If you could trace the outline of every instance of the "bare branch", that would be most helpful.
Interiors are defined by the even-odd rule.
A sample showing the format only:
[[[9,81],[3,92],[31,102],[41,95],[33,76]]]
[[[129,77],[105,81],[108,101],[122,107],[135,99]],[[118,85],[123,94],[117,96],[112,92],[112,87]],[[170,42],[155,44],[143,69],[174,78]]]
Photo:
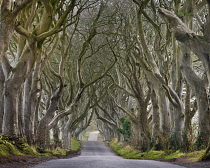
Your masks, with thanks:
[[[112,79],[112,80],[114,84],[115,85],[120,89],[124,91],[130,96],[135,97],[134,94],[133,94],[127,90],[123,87],[122,87],[118,84],[116,82],[113,77],[109,72],[107,75],[108,76]]]
[[[27,5],[33,1],[34,0],[26,0],[22,1],[20,4],[16,4],[16,5],[13,11],[12,12],[16,17],[20,11],[24,9]],[[9,0],[7,0],[7,1],[8,1]]]
[[[41,40],[52,35],[61,31],[61,28],[65,21],[65,20],[70,12],[74,9],[76,1],[77,0],[72,0],[70,5],[69,5],[64,13],[60,18],[56,24],[52,29],[47,32],[45,32],[37,36],[37,40]]]
[[[116,124],[103,117],[101,117],[97,111],[96,109],[96,112],[97,118],[104,122],[109,124],[115,127],[116,127]]]

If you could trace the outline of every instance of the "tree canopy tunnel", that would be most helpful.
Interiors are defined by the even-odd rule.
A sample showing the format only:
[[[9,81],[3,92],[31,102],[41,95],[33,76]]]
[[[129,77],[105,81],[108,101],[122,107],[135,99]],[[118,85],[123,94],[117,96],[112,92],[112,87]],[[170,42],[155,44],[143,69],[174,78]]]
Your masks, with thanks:
[[[210,38],[210,4],[209,0],[176,0],[172,1],[158,0],[64,0],[60,1],[56,0],[0,0],[0,134],[6,136],[16,136],[26,139],[29,144],[34,144],[44,149],[54,144],[69,149],[71,136],[79,137],[92,121],[96,122],[99,130],[106,140],[115,137],[120,141],[124,141],[139,148],[143,151],[151,149],[168,150],[181,150],[185,151],[205,149],[208,145],[210,134],[210,109],[209,105],[210,75],[210,48],[209,44]],[[54,143],[50,143],[53,137]]]

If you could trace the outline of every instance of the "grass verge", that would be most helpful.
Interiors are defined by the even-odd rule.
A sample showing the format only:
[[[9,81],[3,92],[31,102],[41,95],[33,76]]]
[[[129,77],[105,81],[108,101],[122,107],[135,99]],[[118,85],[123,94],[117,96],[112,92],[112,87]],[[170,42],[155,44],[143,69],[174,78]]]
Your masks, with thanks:
[[[179,151],[171,152],[173,151],[156,151],[152,150],[147,152],[142,152],[138,150],[134,147],[127,145],[124,144],[120,142],[117,142],[117,139],[113,139],[113,140],[109,142],[109,146],[118,154],[124,158],[129,159],[143,159],[150,160],[165,159],[169,159],[182,158],[187,162],[194,162],[199,161],[200,157],[204,154],[205,150],[198,151],[187,153],[183,153]]]
[[[81,143],[75,138],[73,137],[71,140],[71,150],[75,151],[79,151],[81,147]]]
[[[17,155],[21,156],[26,155],[37,157],[59,157],[66,156],[66,153],[70,151],[72,151],[76,152],[80,150],[81,146],[80,142],[75,138],[72,138],[71,141],[71,150],[69,149],[63,149],[59,147],[56,147],[58,148],[52,150],[48,149],[41,153],[37,152],[36,148],[34,147],[29,146],[27,143],[25,143],[23,139],[15,138],[16,139],[0,136],[0,158],[4,157],[8,157],[11,155]]]

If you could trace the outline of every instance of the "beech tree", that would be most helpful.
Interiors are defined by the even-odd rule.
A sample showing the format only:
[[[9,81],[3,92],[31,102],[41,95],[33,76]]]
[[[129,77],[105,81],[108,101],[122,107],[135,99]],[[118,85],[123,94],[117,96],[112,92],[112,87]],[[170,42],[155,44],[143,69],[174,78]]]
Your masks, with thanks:
[[[167,22],[169,22],[170,26],[174,31],[176,39],[181,42],[189,48],[201,61],[205,70],[206,75],[208,80],[209,81],[209,74],[208,76],[209,71],[208,68],[210,67],[206,64],[208,64],[208,60],[206,60],[206,54],[208,55],[209,52],[207,48],[208,44],[208,35],[206,34],[209,30],[208,26],[208,22],[209,14],[206,20],[206,23],[204,23],[203,38],[199,36],[197,36],[195,32],[189,28],[188,28],[186,24],[181,21],[176,15],[169,11],[164,9],[160,8],[159,13],[165,18]],[[204,84],[203,86],[203,80],[198,78],[194,71],[190,68],[189,59],[189,52],[184,51],[183,56],[182,66],[183,72],[188,83],[194,91],[196,95],[196,101],[197,103],[199,116],[198,117],[199,128],[198,133],[198,139],[203,139],[204,141],[208,141],[203,137],[208,137],[209,135],[209,119],[208,121],[209,115],[209,108],[207,96],[207,88]],[[209,8],[209,3],[207,0],[207,4]],[[209,82],[208,83],[209,86]]]
[[[26,138],[29,144],[35,144],[44,149],[50,146],[50,140],[52,133],[56,147],[62,141],[63,148],[70,148],[70,136],[79,137],[92,122],[96,123],[99,130],[105,139],[117,138],[121,141],[137,146],[144,151],[154,148],[163,150],[170,149],[181,149],[185,151],[190,150],[190,144],[196,144],[196,149],[207,148],[210,130],[209,113],[209,84],[210,76],[209,63],[210,37],[209,33],[210,5],[210,0],[178,0],[172,1],[156,0],[127,0],[123,1],[117,0],[108,1],[104,0],[64,0],[60,1],[54,0],[50,1],[44,0],[0,0],[0,94],[0,134],[7,136],[18,136]],[[124,136],[123,120],[129,123],[131,134]],[[197,129],[192,130],[192,122],[198,125]]]

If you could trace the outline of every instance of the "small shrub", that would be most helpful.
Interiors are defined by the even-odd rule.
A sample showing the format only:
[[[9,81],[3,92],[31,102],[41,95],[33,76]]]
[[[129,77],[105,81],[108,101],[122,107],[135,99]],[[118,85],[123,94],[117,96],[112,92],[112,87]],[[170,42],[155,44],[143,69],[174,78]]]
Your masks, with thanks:
[[[71,140],[71,150],[76,151],[77,151],[81,148],[81,144],[76,138],[72,137]]]
[[[7,148],[9,153],[12,154],[19,155],[20,153],[16,147],[12,144],[9,142],[7,142],[4,144]]]
[[[127,142],[128,142],[130,137],[131,137],[131,123],[129,117],[124,117],[120,118],[120,119],[122,126],[122,128],[117,128],[118,132],[119,132],[124,136],[124,140]]]

